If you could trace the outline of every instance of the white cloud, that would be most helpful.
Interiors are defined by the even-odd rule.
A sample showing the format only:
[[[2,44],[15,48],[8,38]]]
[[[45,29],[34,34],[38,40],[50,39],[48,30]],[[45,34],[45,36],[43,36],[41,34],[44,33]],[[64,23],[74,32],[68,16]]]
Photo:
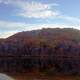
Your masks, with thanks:
[[[0,38],[5,38],[12,35],[17,32],[22,31],[27,31],[39,29],[46,28],[72,28],[79,29],[80,31],[80,26],[75,26],[63,24],[29,24],[16,22],[2,21],[0,21]]]
[[[0,30],[5,30],[3,31],[8,30],[22,30],[23,28],[23,26],[24,28],[26,24],[24,23],[16,22],[4,21],[0,21]]]
[[[78,18],[65,15],[63,15],[58,9],[57,11],[55,7],[60,5],[56,3],[52,3],[48,4],[34,1],[28,2],[30,1],[24,0],[0,0],[0,3],[3,3],[7,5],[11,4],[12,5],[17,7],[18,10],[19,8],[19,12],[16,13],[17,16],[21,16],[27,18],[27,17],[32,18],[32,17],[35,18],[43,18],[41,19],[48,18],[55,18],[56,16],[57,20],[59,18],[73,22],[75,22],[75,21],[79,23],[80,23],[80,19]]]
[[[59,15],[59,11],[55,10],[55,7],[53,6],[57,6],[59,5],[55,3],[51,4],[53,3],[49,4],[47,4],[39,2],[33,2],[32,0],[32,2],[21,0],[1,0],[0,2],[6,4],[6,5],[11,4],[17,7],[20,11],[17,13],[15,14],[18,16],[22,16],[26,18],[28,17],[32,18],[30,17],[37,18],[49,18],[53,16],[53,17]]]
[[[25,17],[33,18],[31,17],[36,18],[44,18],[42,19],[47,18],[49,18],[53,16],[54,17],[55,17],[60,13],[56,12],[55,12],[48,10],[44,11],[38,11],[28,12],[24,12],[17,15],[19,15]]]
[[[75,26],[64,24],[37,24],[39,25],[33,24],[35,25],[29,25],[29,29],[27,30],[33,30],[45,28],[72,28],[79,29],[80,31],[80,26]]]
[[[60,15],[57,17],[63,19],[73,22],[77,23],[75,22],[80,23],[80,18],[69,16],[64,15]]]
[[[6,32],[1,32],[0,34],[0,38],[6,38],[18,32],[14,31],[8,31]]]
[[[75,21],[79,23],[80,23],[80,18],[73,17],[65,15],[63,15],[58,9],[57,11],[55,7],[60,5],[56,3],[52,3],[48,4],[34,1],[30,1],[30,2],[26,0],[0,0],[0,3],[2,3],[6,5],[12,4],[10,5],[16,6],[17,9],[19,9],[19,13],[18,11],[15,15],[20,16],[27,18],[27,17],[32,18],[32,17],[35,18],[43,18],[41,19],[48,18],[55,18],[56,16],[57,20],[59,18],[73,22],[75,22]]]
[[[17,14],[23,16],[23,17],[27,17],[40,18],[49,18],[53,16],[53,17],[59,15],[59,12],[55,10],[53,10],[51,5],[49,4],[45,4],[37,2],[32,2],[30,3],[26,2],[28,3],[23,3],[23,5],[19,7],[23,8],[22,9],[21,13]],[[21,2],[21,4],[22,4],[22,3]],[[20,4],[19,3],[19,5],[20,5]]]

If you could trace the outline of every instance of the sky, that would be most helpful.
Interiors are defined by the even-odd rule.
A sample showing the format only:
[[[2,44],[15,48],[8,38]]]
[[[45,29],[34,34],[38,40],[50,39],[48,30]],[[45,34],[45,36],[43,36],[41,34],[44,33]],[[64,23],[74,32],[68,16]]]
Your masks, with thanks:
[[[33,30],[37,29],[46,28],[72,28],[79,29],[80,31],[80,0],[0,0],[0,38],[5,38],[14,34],[18,32],[25,31]]]

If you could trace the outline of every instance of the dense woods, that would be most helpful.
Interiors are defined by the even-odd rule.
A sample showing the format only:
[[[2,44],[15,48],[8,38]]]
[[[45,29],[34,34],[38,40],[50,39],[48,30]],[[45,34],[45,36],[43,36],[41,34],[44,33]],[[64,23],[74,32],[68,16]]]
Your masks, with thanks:
[[[75,29],[69,28],[59,29],[61,28],[53,28],[55,29],[50,28],[44,29],[46,28],[39,30],[28,31],[20,32],[5,39],[0,39],[0,71],[11,71],[15,72],[17,71],[24,72],[29,70],[33,70],[36,69],[40,71],[47,71],[51,73],[62,73],[75,74],[80,73],[80,31]]]

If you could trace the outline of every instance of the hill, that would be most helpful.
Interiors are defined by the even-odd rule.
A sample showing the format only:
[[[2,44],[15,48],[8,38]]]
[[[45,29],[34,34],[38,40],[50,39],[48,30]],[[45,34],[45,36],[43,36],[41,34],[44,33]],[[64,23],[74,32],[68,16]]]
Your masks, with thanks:
[[[5,39],[1,39],[0,42],[0,70],[7,71],[24,71],[22,72],[29,70],[38,69],[40,71],[46,71],[52,73],[65,73],[69,74],[80,73],[80,31],[75,29],[69,28],[60,29],[61,28],[44,28],[40,30],[36,30],[20,32],[9,37]],[[6,64],[6,68],[5,66]]]
[[[44,28],[40,30],[38,30],[26,31],[20,32],[16,34],[9,37],[8,39],[15,38],[19,39],[24,38],[31,37],[35,38],[33,37],[38,38],[50,39],[49,38],[52,40],[52,38],[60,37],[64,37],[65,35],[65,37],[70,39],[70,38],[76,41],[79,41],[80,39],[80,31],[76,29],[70,28],[62,28],[64,29],[56,28]]]

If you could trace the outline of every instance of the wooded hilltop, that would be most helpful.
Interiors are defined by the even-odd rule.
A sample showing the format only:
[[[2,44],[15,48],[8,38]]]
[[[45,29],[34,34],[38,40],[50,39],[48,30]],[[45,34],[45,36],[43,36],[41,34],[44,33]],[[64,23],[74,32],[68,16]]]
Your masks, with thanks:
[[[40,71],[46,71],[50,73],[59,73],[76,74],[80,74],[80,31],[76,29],[70,28],[62,28],[64,29],[56,28],[44,28],[40,30],[25,31],[17,33],[5,39],[0,39],[0,71],[17,71],[15,72],[19,71],[24,72],[28,70],[32,70],[37,69]]]

